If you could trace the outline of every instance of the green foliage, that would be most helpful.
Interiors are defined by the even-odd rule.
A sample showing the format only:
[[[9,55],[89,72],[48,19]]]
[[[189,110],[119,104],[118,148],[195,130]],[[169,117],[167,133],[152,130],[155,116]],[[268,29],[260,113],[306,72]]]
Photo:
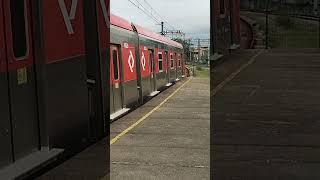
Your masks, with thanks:
[[[202,67],[200,66],[196,66],[196,68],[195,72],[196,70],[195,75],[197,77],[210,77],[210,72],[209,68]]]
[[[208,55],[209,51],[208,53],[209,50],[204,50],[204,54],[199,58],[202,60],[208,60]]]
[[[197,71],[203,71],[204,69],[202,67],[198,66],[196,68]]]
[[[187,62],[190,58],[190,50],[189,52],[190,48],[190,45],[188,41],[186,40],[185,40],[178,38],[173,38],[175,39],[171,39],[182,44],[184,50],[184,54],[186,58]]]

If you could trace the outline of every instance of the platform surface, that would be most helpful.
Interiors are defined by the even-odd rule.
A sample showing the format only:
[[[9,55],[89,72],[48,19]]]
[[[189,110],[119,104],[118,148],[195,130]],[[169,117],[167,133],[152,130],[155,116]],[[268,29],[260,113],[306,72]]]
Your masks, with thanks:
[[[52,169],[36,179],[37,180],[74,180],[72,179],[79,180],[107,180],[108,174],[108,168],[109,164],[108,161],[107,146],[108,140],[105,139],[89,147],[83,151],[68,160],[56,167]]]
[[[177,83],[151,100],[143,106],[115,122],[111,124],[111,140],[154,109],[179,88],[182,84],[186,83],[178,92],[169,99],[159,108],[152,113],[143,121],[132,129],[111,145],[111,180],[118,180],[126,179],[137,180],[172,180],[181,179],[186,180],[205,179],[209,179],[210,175],[209,161],[210,135],[210,116],[209,112],[210,98],[210,85],[209,78],[194,78],[189,81],[185,79]]]
[[[43,166],[44,166],[53,162],[57,159],[59,155],[63,153],[64,149],[50,149],[52,150],[47,150],[37,151],[27,156],[22,159],[18,160],[14,163],[10,165],[5,168],[0,170],[0,179],[6,180],[7,179],[22,179],[27,177],[31,174],[39,170]]]
[[[216,77],[212,84],[216,88],[221,84],[225,85],[210,98],[213,103],[211,110],[213,120],[212,129],[213,179],[226,180],[234,179],[259,180],[281,179],[300,180],[313,180],[320,179],[320,62],[320,50],[310,49],[293,49],[289,50],[271,50],[265,51],[244,68],[237,75],[232,75],[238,69],[247,64],[257,51],[246,51],[236,54],[223,64],[223,62],[212,71],[212,76]],[[222,83],[228,78],[228,83]]]

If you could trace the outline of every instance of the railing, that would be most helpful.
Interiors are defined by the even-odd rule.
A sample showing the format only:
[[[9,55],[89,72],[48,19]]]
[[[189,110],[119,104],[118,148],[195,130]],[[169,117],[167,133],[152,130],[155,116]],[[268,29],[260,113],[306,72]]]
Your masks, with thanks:
[[[265,33],[265,40],[266,48],[320,48],[320,16],[319,11],[315,9],[315,7],[311,5],[306,3],[302,4],[286,4],[279,0],[278,1],[272,0],[242,0],[241,9],[242,11],[251,12],[246,15],[253,14],[251,18],[255,19]],[[253,15],[255,14],[261,14],[259,15]]]

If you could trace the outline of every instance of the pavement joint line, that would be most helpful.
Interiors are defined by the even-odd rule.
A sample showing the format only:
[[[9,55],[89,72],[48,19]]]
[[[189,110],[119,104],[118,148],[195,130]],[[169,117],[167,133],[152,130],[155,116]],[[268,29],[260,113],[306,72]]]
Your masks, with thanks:
[[[258,51],[260,52],[256,54],[252,57],[250,59],[247,63],[241,66],[238,70],[234,72],[230,75],[222,82],[215,88],[211,91],[210,96],[212,96],[216,95],[216,93],[220,90],[228,83],[232,80],[241,72],[250,65],[254,62],[255,62],[257,57],[261,55],[261,54],[265,52],[265,50],[260,50],[262,51]]]
[[[157,106],[150,111],[141,118],[136,122],[119,134],[114,138],[110,141],[110,145],[111,145],[118,141],[121,137],[125,135],[146,119],[152,114],[156,111],[170,99],[181,89],[194,78],[191,78],[183,84],[170,95]]]

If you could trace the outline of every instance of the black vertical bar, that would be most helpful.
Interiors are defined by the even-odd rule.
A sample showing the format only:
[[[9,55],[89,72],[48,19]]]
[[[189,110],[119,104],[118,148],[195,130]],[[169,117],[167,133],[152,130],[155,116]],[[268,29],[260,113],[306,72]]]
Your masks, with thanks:
[[[142,81],[141,72],[141,68],[140,66],[136,66],[137,72],[136,70],[137,76],[137,84],[139,96],[139,100],[138,100],[140,105],[144,104],[143,93]],[[141,60],[140,45],[140,41],[139,34],[137,30],[134,25],[133,23],[132,26],[134,30],[136,38],[135,41],[135,48],[136,60],[136,64],[141,64]],[[161,33],[162,35],[163,33],[163,28]],[[161,24],[163,25],[163,21]]]
[[[109,118],[109,112],[105,112],[109,110],[109,108],[105,108],[107,102],[105,101],[109,96],[105,93],[110,89],[102,84],[108,82],[104,77],[105,75],[109,75],[109,68],[105,68],[106,59],[103,59],[101,55],[102,54],[100,41],[99,34],[99,30],[97,10],[97,6],[99,1],[84,1],[83,7],[85,31],[85,41],[86,55],[87,67],[92,68],[91,70],[87,69],[88,76],[94,77],[96,82],[93,86],[94,105],[95,115],[94,119],[91,119],[89,124],[91,129],[90,138],[94,142],[103,137],[106,133],[106,121],[104,117],[107,113]]]
[[[215,21],[214,6],[214,0],[210,0],[210,40],[211,44],[210,42],[211,47],[210,51],[211,57],[214,55],[215,51],[215,46],[214,39],[215,41],[214,37],[215,37],[214,35],[216,26],[215,28]]]
[[[233,7],[232,2],[233,4],[234,0],[229,0],[229,7],[230,21],[230,27],[231,41],[231,45],[236,44],[234,43],[233,32],[234,28],[233,27]]]
[[[318,47],[320,48],[320,10],[318,10],[318,17],[319,15],[318,20],[318,39],[319,43]]]
[[[198,61],[196,62],[199,62],[201,57],[200,54],[201,50],[200,37],[198,40]]]
[[[269,18],[268,20],[269,16],[268,17],[269,13],[269,0],[267,1],[266,10],[266,45],[265,49],[268,49],[269,43],[269,36],[268,38],[269,34],[269,29],[268,25],[269,23],[268,22]]]
[[[39,145],[42,150],[49,150],[50,148],[49,130],[47,112],[48,111],[47,106],[47,90],[48,86],[47,85],[46,62],[44,51],[43,26],[42,4],[42,0],[35,0],[31,1],[32,17],[32,27],[34,56],[35,78],[36,78],[35,83],[36,88],[37,110],[38,125],[39,137]]]
[[[214,2],[216,0],[210,0],[210,43],[211,47],[210,52],[210,68],[214,67],[213,66],[213,58],[215,51],[215,45],[214,41],[215,41],[214,37],[215,29],[215,14],[214,7],[215,9]],[[211,112],[210,114],[210,179],[214,179],[213,173],[214,171],[212,163],[213,164],[212,148],[213,149],[211,145],[213,144],[212,137],[212,132],[211,130],[213,130],[212,119],[212,114]],[[211,80],[213,83],[214,77],[211,72],[210,74]],[[210,92],[212,89],[212,84],[211,82],[210,84]],[[210,101],[210,107],[214,107],[212,105],[212,101]],[[211,109],[210,108],[210,113],[211,111]]]
[[[161,22],[161,34],[164,35],[164,22]]]
[[[9,65],[8,58],[6,58],[6,73],[7,87],[8,103],[9,109],[10,127],[10,132],[11,140],[10,138],[11,148],[11,155],[13,163],[15,160],[14,139],[13,141],[14,136],[13,129],[14,129],[13,127],[14,123],[13,122],[12,105],[12,101],[11,86],[9,70]],[[5,46],[5,52],[7,52],[7,46]],[[3,2],[0,5],[3,6],[5,8]],[[7,42],[6,38],[4,35],[5,42]]]
[[[12,99],[11,86],[9,70],[9,65],[7,57],[6,60],[6,67],[7,75],[6,73],[7,83],[8,101],[9,109],[10,125],[10,132],[11,140],[10,138],[11,146],[11,156],[14,163],[15,159],[15,151],[14,142],[13,137],[14,139],[14,132],[13,134],[14,129],[13,127],[14,125],[13,120],[12,103]],[[7,53],[7,46],[5,46],[6,51]]]

